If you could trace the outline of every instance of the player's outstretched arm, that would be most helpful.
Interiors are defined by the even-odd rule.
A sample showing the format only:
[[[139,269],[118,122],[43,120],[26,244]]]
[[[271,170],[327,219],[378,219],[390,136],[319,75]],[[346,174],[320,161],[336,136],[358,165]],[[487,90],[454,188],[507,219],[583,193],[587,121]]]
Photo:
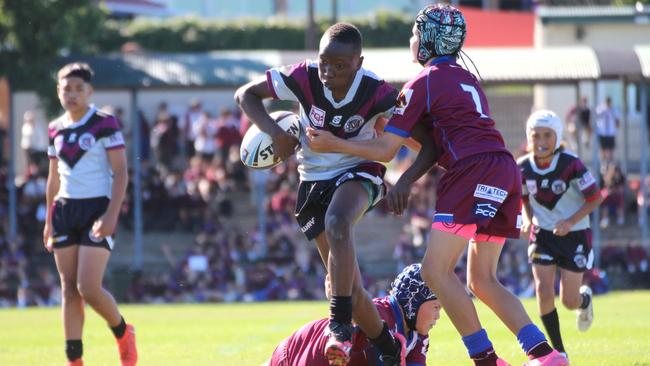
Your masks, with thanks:
[[[423,128],[417,127],[413,130],[413,137],[421,146],[417,156],[413,163],[400,177],[393,188],[389,192],[386,197],[387,204],[390,211],[397,215],[401,215],[407,207],[412,185],[432,168],[437,161],[438,157],[436,147],[432,139],[427,134]]]
[[[342,139],[333,135],[329,131],[307,128],[307,140],[310,147],[313,151],[320,152],[335,152],[358,156],[365,159],[374,161],[389,162],[396,154],[398,150],[405,142],[405,138],[391,133],[385,133],[375,139],[359,141],[354,141]]]
[[[298,140],[294,137],[282,130],[269,115],[266,110],[262,101],[273,97],[272,92],[270,91],[265,77],[252,81],[239,88],[235,93],[235,100],[242,110],[254,124],[258,126],[260,130],[272,137],[274,152],[281,160],[285,160],[294,153]]]

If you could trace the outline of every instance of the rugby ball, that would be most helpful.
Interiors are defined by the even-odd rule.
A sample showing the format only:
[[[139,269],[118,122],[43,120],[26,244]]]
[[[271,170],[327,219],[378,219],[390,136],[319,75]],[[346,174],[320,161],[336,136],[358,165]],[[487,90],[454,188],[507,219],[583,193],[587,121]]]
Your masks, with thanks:
[[[276,157],[273,151],[272,140],[270,136],[260,130],[254,123],[245,134],[240,147],[240,158],[244,165],[251,168],[260,169],[269,169],[281,163],[280,159]],[[301,130],[300,117],[294,113],[286,111],[277,111],[270,114],[271,118],[285,131],[299,139]]]

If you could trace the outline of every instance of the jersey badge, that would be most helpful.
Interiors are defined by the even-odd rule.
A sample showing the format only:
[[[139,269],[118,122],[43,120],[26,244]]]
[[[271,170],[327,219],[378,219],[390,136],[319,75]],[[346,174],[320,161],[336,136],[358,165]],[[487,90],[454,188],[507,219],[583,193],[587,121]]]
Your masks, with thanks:
[[[543,179],[540,186],[542,187],[540,188],[548,188],[549,180],[547,179]]]
[[[358,115],[353,115],[355,116],[351,116],[345,123],[344,126],[344,130],[346,133],[350,133],[355,131],[359,129],[363,123],[364,121],[363,117],[362,117]]]
[[[75,142],[76,140],[77,134],[74,132],[69,135],[67,143],[71,144]]]
[[[94,136],[90,133],[86,133],[82,134],[78,141],[79,147],[83,150],[87,151],[92,148],[96,141]]]
[[[595,180],[592,174],[588,171],[578,180],[578,185],[580,190],[583,190],[595,183]]]
[[[317,127],[323,127],[324,125],[326,112],[323,110],[315,106],[312,106],[309,114],[309,118],[313,125]]]
[[[554,194],[559,195],[565,192],[567,187],[565,182],[563,180],[559,180],[559,179],[552,182],[551,189]]]
[[[332,126],[336,127],[340,127],[341,123],[342,117],[341,115],[336,115],[338,116],[334,116],[330,123]]]

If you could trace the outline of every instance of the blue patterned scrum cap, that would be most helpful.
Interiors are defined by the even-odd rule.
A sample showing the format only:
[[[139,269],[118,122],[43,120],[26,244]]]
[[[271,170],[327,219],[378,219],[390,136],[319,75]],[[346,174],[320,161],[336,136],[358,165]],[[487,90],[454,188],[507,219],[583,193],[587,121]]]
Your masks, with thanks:
[[[391,288],[391,293],[403,309],[407,324],[411,330],[415,330],[416,319],[419,308],[424,302],[437,299],[436,295],[428,288],[421,276],[421,265],[418,263],[407,266],[397,277],[393,282]]]
[[[423,65],[433,57],[451,55],[455,55],[460,51],[466,36],[466,22],[464,17],[459,10],[449,5],[438,4],[428,6],[419,12],[416,17],[415,24],[419,33],[418,62]]]

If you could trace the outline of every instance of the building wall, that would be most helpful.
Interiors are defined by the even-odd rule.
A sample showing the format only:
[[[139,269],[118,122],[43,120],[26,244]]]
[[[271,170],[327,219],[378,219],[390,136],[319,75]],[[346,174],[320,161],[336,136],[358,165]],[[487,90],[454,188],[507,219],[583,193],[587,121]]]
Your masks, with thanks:
[[[642,44],[646,44],[650,42],[650,24],[619,24],[615,23],[579,24],[550,24],[544,25],[538,20],[536,25],[535,40],[536,47],[551,46],[587,45],[596,48],[605,48],[609,49],[624,48],[630,49],[635,45]]]

